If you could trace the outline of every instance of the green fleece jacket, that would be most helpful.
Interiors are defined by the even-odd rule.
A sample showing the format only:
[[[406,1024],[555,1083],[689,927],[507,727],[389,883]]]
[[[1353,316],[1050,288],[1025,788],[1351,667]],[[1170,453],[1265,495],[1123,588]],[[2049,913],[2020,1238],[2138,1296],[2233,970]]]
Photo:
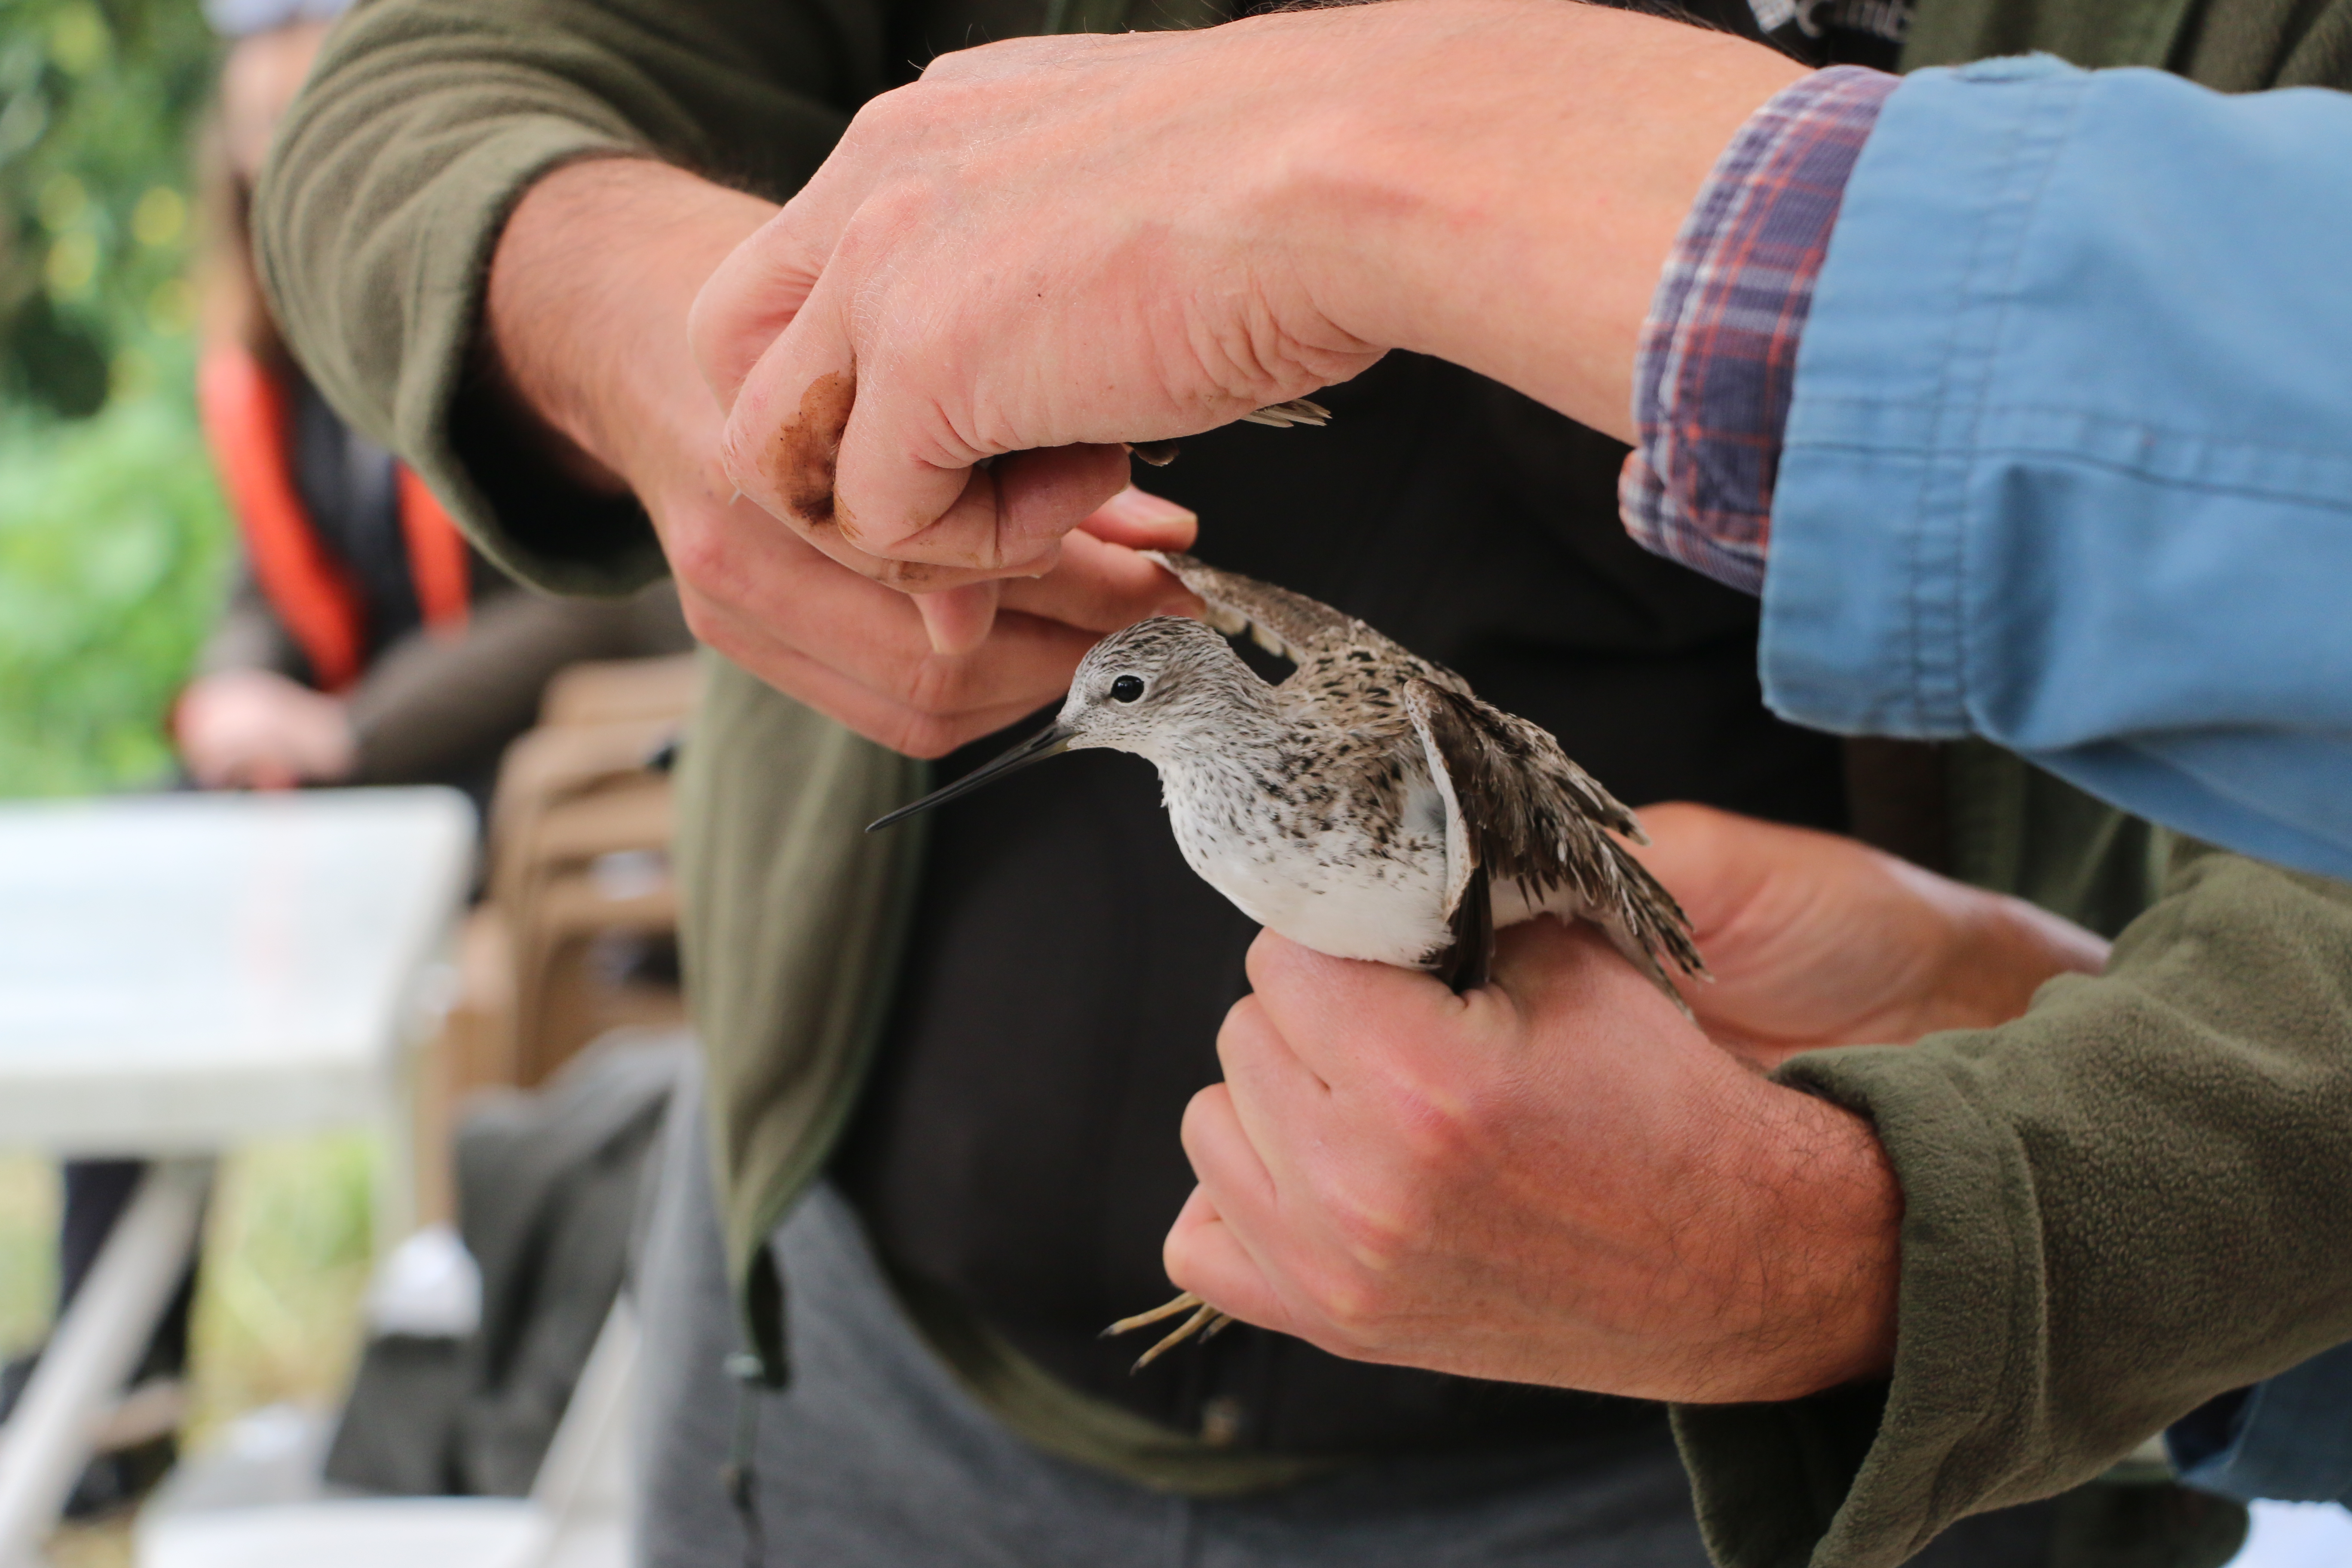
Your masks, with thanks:
[[[2333,1245],[2352,1183],[2352,892],[2225,856],[2187,859],[2103,978],[2054,984],[2021,1024],[1899,1050],[1815,1054],[1789,1073],[1873,1118],[1902,1178],[1907,1200],[1900,1348],[1892,1384],[1780,1405],[1677,1413],[1714,1550],[1738,1566],[1892,1564],[1959,1514],[2060,1489],[2097,1473],[2178,1414],[2352,1332],[2352,1263]],[[488,554],[549,588],[612,594],[658,573],[658,551],[640,512],[542,488],[451,416],[465,389],[488,257],[507,212],[534,178],[572,159],[626,153],[662,157],[781,197],[815,167],[856,106],[931,47],[1038,30],[1037,0],[940,0],[890,9],[857,0],[373,0],[341,26],[285,126],[257,216],[265,275],[293,343],[337,406],[426,476]],[[920,856],[919,836],[857,830],[922,787],[921,765],[881,751],[718,659],[685,769],[688,980],[706,1047],[729,1251],[751,1330],[772,1376],[783,1374],[779,1287],[765,1261],[764,1237],[832,1152],[880,1030]],[[932,1342],[1006,1422],[1041,1446],[1155,1484],[1204,1494],[1281,1483],[1301,1462],[1211,1449],[1064,1389],[949,1308],[908,1300]],[[1974,758],[1955,777],[1962,858],[1989,881],[2035,888],[2069,912],[2135,909],[2147,838],[1998,759]],[[1118,0],[1080,0],[1072,25],[1117,26]],[[1156,5],[1168,26],[1210,18]]]

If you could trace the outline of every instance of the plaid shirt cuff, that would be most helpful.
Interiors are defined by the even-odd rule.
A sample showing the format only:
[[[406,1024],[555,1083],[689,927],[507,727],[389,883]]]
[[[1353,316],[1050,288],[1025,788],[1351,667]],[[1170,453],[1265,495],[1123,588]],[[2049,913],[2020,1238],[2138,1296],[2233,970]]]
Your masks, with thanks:
[[[1720,157],[1682,227],[1654,296],[1635,366],[1633,414],[1639,437],[1620,477],[1620,508],[1628,531],[1643,545],[1748,593],[1761,593],[1777,470],[1792,393],[1798,346],[1845,185],[1896,77],[1858,67],[1839,67],[1820,71],[1779,92],[1747,121]]]

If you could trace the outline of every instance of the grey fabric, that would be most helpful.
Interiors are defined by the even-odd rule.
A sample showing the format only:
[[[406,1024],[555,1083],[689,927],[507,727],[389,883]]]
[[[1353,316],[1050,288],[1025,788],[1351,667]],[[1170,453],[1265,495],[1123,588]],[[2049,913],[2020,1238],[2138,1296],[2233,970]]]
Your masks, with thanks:
[[[1037,1452],[1009,1434],[971,1400],[915,1335],[877,1269],[852,1210],[829,1185],[818,1185],[776,1234],[791,1301],[792,1388],[759,1394],[755,1468],[769,1563],[835,1568],[1243,1568],[1331,1563],[1355,1568],[1701,1568],[1706,1563],[1679,1460],[1664,1446],[1615,1454],[1545,1452],[1381,1462],[1265,1497],[1204,1500],[1163,1494]],[[719,1482],[735,1426],[737,1391],[720,1367],[734,1342],[702,1115],[684,1093],[674,1100],[636,1288],[646,1323],[638,1452],[645,1465],[639,1560],[649,1568],[708,1568],[743,1562],[744,1536]]]
[[[482,1272],[481,1327],[462,1342],[382,1336],[367,1346],[325,1467],[328,1480],[376,1492],[523,1496],[530,1489],[622,1279],[672,1083],[692,1053],[684,1035],[618,1031],[587,1048],[541,1089],[482,1098],[468,1113],[457,1142],[460,1233]]]

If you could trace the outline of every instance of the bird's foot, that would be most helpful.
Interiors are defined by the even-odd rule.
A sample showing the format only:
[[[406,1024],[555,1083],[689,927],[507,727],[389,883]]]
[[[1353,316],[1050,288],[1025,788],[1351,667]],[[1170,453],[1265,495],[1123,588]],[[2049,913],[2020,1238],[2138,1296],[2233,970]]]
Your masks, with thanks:
[[[1115,1337],[1189,1311],[1190,1315],[1181,1324],[1140,1356],[1130,1370],[1139,1372],[1173,1347],[1196,1335],[1204,1342],[1234,1321],[1189,1290],[1158,1308],[1115,1322],[1103,1331],[1103,1337]]]
[[[1300,426],[1321,427],[1328,424],[1331,416],[1328,410],[1309,399],[1300,398],[1264,407],[1241,416],[1242,421],[1280,428]]]
[[[1330,412],[1312,400],[1301,398],[1266,406],[1241,416],[1240,421],[1283,429],[1299,426],[1320,428],[1329,423]],[[1173,462],[1181,451],[1178,441],[1126,442],[1126,450],[1142,461],[1155,467],[1164,467]]]

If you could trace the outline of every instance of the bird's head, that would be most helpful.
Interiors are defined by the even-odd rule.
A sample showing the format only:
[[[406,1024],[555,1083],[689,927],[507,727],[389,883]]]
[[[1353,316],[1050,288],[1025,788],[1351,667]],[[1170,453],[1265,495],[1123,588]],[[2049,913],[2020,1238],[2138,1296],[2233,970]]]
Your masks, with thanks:
[[[1162,616],[1143,621],[1106,637],[1082,659],[1055,727],[1064,734],[1066,749],[1100,748],[1125,751],[1162,762],[1172,750],[1213,736],[1229,726],[1266,687],[1218,631],[1197,620]]]
[[[1200,621],[1163,616],[1145,620],[1106,637],[1081,660],[1064,705],[1054,723],[1018,746],[942,788],[876,821],[868,832],[952,799],[1053,755],[1075,749],[1109,749],[1133,752],[1161,763],[1191,748],[1214,745],[1219,733],[1271,689],[1240,658],[1221,634]]]

